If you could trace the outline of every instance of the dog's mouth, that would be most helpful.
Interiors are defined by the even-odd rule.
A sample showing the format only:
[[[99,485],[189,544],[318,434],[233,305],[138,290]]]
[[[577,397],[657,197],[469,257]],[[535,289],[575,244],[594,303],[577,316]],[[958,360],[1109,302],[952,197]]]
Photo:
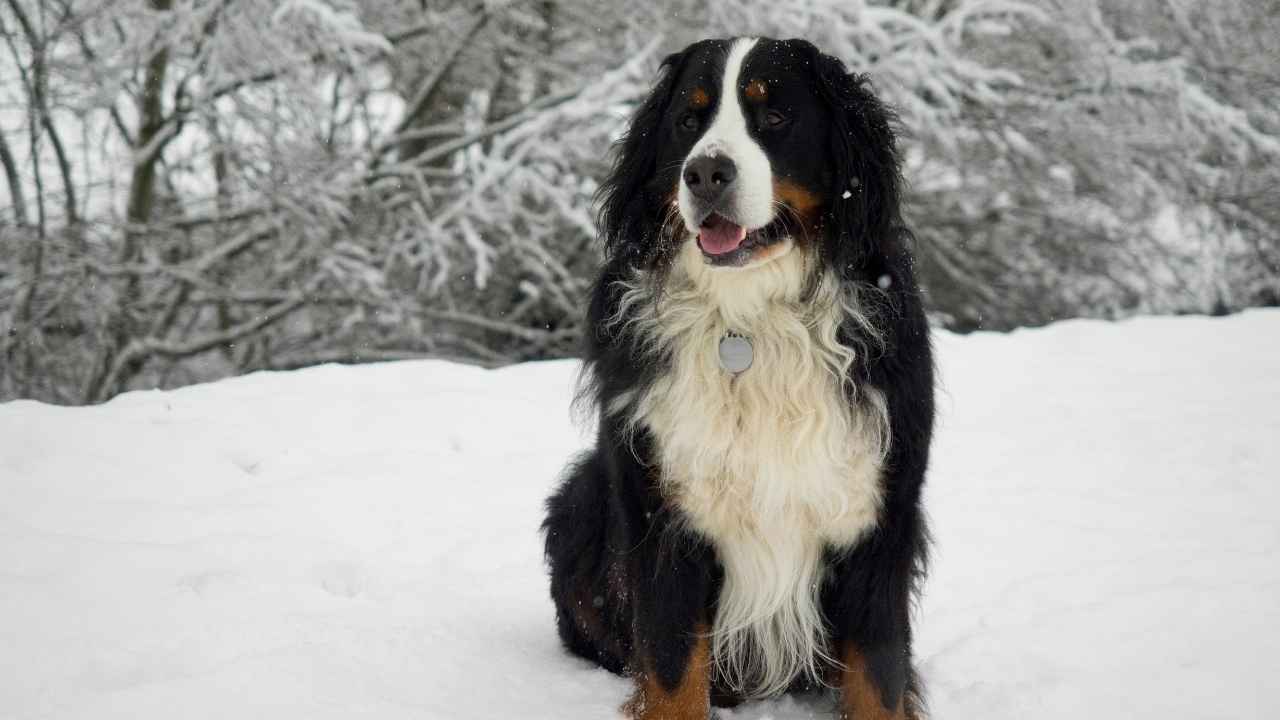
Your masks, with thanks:
[[[712,265],[735,266],[744,265],[751,261],[757,250],[772,245],[787,235],[779,218],[760,228],[750,230],[717,213],[711,213],[699,226],[697,237],[698,245],[706,261]]]

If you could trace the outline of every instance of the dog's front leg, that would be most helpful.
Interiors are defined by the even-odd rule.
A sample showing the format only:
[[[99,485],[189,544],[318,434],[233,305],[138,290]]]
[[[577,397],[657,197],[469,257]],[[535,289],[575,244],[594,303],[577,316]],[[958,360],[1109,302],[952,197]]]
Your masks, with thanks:
[[[636,552],[634,639],[632,671],[636,684],[635,692],[623,709],[628,718],[636,720],[708,720],[710,709],[711,662],[707,620],[714,569],[713,552],[699,537],[658,519],[666,527],[654,527]]]
[[[705,626],[698,625],[693,629],[697,634],[685,654],[685,659],[678,670],[672,660],[665,673],[659,661],[646,659],[645,668],[635,673],[636,689],[624,707],[624,715],[635,720],[708,720],[710,708],[710,669],[709,642],[705,634]],[[668,673],[675,674],[674,680]]]
[[[836,646],[842,666],[839,674],[840,720],[917,720],[921,717],[917,682],[911,659],[910,605],[912,588],[917,577],[924,534],[922,520],[913,505],[908,505],[886,515],[879,528],[859,546],[836,563],[832,571],[834,596],[826,611],[834,626]]]

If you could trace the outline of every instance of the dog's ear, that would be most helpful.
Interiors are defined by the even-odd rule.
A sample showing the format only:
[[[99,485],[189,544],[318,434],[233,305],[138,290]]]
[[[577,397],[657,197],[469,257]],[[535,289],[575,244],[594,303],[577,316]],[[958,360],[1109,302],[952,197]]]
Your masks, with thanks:
[[[611,171],[597,193],[600,208],[597,220],[609,257],[622,253],[637,262],[655,248],[662,220],[663,197],[651,197],[653,190],[649,185],[655,173],[658,155],[663,139],[661,123],[670,103],[676,81],[688,53],[688,49],[668,56],[661,63],[657,82],[648,96],[636,111],[626,133],[614,146],[616,156]]]
[[[825,237],[823,250],[842,274],[859,268],[901,230],[900,194],[901,190],[900,166],[894,129],[896,115],[876,97],[866,76],[851,74],[840,60],[822,53],[810,43],[798,40],[810,57],[816,93],[829,108],[831,121],[828,149],[834,170],[830,188],[832,200],[831,226]]]

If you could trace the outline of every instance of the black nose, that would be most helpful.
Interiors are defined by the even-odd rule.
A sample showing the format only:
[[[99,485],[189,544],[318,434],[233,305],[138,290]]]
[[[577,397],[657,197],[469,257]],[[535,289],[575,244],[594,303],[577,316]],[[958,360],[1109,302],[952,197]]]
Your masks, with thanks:
[[[713,157],[704,155],[686,162],[683,178],[686,185],[693,194],[702,201],[711,202],[717,200],[736,178],[736,167],[732,160],[722,156]]]

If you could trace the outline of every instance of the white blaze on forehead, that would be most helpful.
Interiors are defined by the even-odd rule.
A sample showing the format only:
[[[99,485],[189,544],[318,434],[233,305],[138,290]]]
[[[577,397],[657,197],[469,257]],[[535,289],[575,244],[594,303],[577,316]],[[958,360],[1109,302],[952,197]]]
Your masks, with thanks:
[[[737,169],[737,178],[725,199],[724,211],[737,223],[753,230],[766,225],[773,219],[773,195],[771,167],[767,156],[759,145],[750,135],[739,95],[743,65],[749,53],[757,42],[757,38],[743,38],[732,41],[725,65],[718,106],[711,124],[690,152],[685,161],[704,155],[714,157],[723,156],[733,161]],[[678,194],[680,210],[689,228],[696,228],[698,219],[693,215],[692,196],[682,180]]]

